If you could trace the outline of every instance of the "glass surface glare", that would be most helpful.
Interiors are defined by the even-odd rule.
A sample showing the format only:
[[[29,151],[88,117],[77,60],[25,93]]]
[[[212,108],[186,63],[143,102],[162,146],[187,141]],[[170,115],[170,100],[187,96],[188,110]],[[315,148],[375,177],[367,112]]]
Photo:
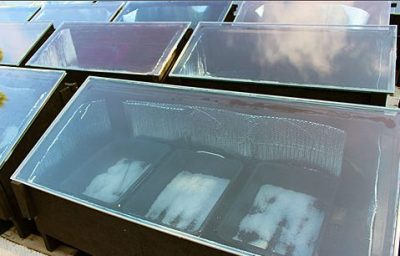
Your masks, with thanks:
[[[32,7],[4,7],[0,6],[0,22],[25,22],[29,20],[37,11],[40,8],[31,6]]]
[[[300,255],[304,256],[321,255],[327,256],[348,255],[393,255],[399,193],[400,127],[400,112],[390,109],[247,94],[90,77],[80,89],[11,178],[27,185],[139,224],[210,246],[243,255]]]
[[[394,92],[396,49],[396,26],[366,26],[362,27],[322,26],[280,26],[260,24],[240,23],[221,24],[215,23],[200,23],[187,46],[172,70],[171,76],[184,77],[198,79],[219,79],[268,84],[272,86],[279,85],[326,88],[345,90],[363,91]]]
[[[36,14],[32,21],[45,22],[51,22],[55,28],[59,28],[63,22],[79,21],[94,22],[106,22],[111,20],[120,8],[123,2],[118,1],[116,2],[108,2],[100,4],[93,4],[89,2],[86,4],[48,4],[42,7],[38,14]]]
[[[297,24],[320,25],[389,25],[390,15],[390,1],[312,1],[312,3],[308,1],[243,1],[239,8],[235,21],[240,22],[258,22],[272,24]]]
[[[115,20],[118,22],[133,22],[156,21],[184,21],[191,22],[191,27],[195,27],[199,21],[217,21],[222,22],[224,19],[231,5],[231,1],[133,1],[127,3],[121,12]]]
[[[15,65],[20,65],[23,60],[30,50],[35,46],[38,41],[45,33],[50,27],[50,24],[44,23],[0,23],[0,50],[2,57],[0,60],[0,64]]]
[[[64,76],[64,72],[58,71],[38,71],[26,69],[16,68],[0,67],[0,93],[4,95],[6,99],[0,107],[0,168],[5,162],[15,146],[27,129],[34,118],[39,112],[45,103],[47,98],[58,84],[59,80]]]
[[[151,75],[159,75],[166,68],[166,63],[169,59],[186,31],[189,25],[188,23],[138,23],[132,24],[112,23],[108,24],[104,23],[65,23],[56,32],[36,53],[29,61],[27,65],[34,66],[39,66],[64,69],[120,73]]]

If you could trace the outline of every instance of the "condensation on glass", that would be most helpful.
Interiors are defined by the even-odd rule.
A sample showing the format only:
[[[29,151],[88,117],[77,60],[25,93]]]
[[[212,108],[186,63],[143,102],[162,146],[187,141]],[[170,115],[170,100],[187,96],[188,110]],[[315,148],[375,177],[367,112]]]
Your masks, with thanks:
[[[21,6],[17,7],[7,6],[0,6],[0,22],[25,22],[29,20],[39,9],[38,7],[30,6]]]
[[[6,22],[4,23],[0,23],[0,65],[4,64],[8,65],[19,66],[24,59],[38,42],[50,28],[52,24],[42,23],[16,23]]]
[[[233,23],[223,24],[206,22],[199,24],[187,46],[170,73],[172,77],[183,77],[193,79],[222,80],[267,84],[271,86],[281,85],[359,91],[378,92],[394,92],[397,30],[397,26],[294,26],[241,23]]]
[[[135,23],[131,24],[117,23],[64,23],[40,49],[36,53],[29,61],[27,65],[62,69],[107,72],[159,76],[167,67],[167,62],[175,51],[179,43],[189,26],[189,23],[182,23]]]
[[[72,22],[76,21],[87,22],[107,22],[112,20],[123,5],[121,1],[109,2],[104,2],[100,4],[94,4],[89,2],[86,4],[48,4],[44,5],[38,13],[34,17],[31,21],[40,22],[51,22],[55,28],[59,28],[63,22]]]
[[[29,186],[95,209],[118,216],[126,220],[240,255],[299,255],[303,256],[322,255],[326,256],[349,255],[390,255],[394,253],[399,197],[400,112],[396,110],[335,103],[256,95],[90,77],[80,89],[76,96],[63,111],[21,165],[12,178]]]
[[[28,129],[34,119],[41,110],[65,74],[65,72],[59,71],[46,71],[6,67],[0,67],[0,168],[11,154],[18,142]]]
[[[133,1],[128,3],[127,3],[115,20],[118,22],[134,22],[157,21],[184,21],[191,22],[191,27],[193,28],[201,21],[209,21],[222,22],[225,18],[232,4],[230,1],[151,1]]]
[[[390,1],[315,1],[311,2],[303,1],[244,1],[240,4],[235,21],[240,22],[257,22],[274,24],[333,25],[389,25],[391,5]]]

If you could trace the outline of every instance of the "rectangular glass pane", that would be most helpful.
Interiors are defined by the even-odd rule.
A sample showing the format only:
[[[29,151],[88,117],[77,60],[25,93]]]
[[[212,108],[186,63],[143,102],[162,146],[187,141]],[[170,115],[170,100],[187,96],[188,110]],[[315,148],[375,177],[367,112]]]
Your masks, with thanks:
[[[159,75],[166,67],[166,63],[169,59],[188,28],[188,23],[140,23],[134,24],[110,23],[65,23],[37,52],[29,61],[27,65],[66,69],[120,73],[150,75]]]
[[[300,1],[243,1],[238,11],[235,21],[240,22],[259,22],[271,24],[297,24],[320,25],[389,25],[390,15],[390,1]]]
[[[111,20],[122,6],[122,2],[119,1],[115,2],[110,2],[99,4],[93,4],[89,2],[86,4],[48,4],[42,7],[38,14],[34,17],[32,21],[49,22],[53,24],[55,28],[59,28],[63,22],[79,21],[94,22],[106,22]]]
[[[46,23],[39,23],[35,24],[31,23],[0,23],[0,64],[15,65],[20,65],[23,60],[26,56],[49,29],[50,29],[51,25]]]
[[[400,151],[400,111],[390,109],[237,93],[90,77],[48,130],[12,178],[29,186],[128,220],[178,236],[242,255],[299,255],[303,256],[322,255],[326,256],[349,255],[393,255],[399,199],[398,186]]]
[[[128,3],[127,3],[116,19],[119,22],[134,22],[157,21],[184,21],[191,22],[191,27],[193,28],[201,21],[223,21],[231,6],[231,1],[133,1]]]
[[[18,68],[0,67],[0,168],[12,152],[18,142],[29,127],[33,120],[42,108],[58,84],[64,76],[64,72],[58,71],[42,71]]]
[[[25,22],[29,20],[37,11],[40,8],[36,7],[1,7],[0,5],[0,22]]]
[[[396,49],[396,26],[354,26],[350,27],[336,26],[281,26],[261,24],[237,23],[220,24],[216,23],[200,23],[185,50],[181,55],[172,71],[172,76],[199,79],[238,81],[242,82],[267,84],[271,86],[285,85],[292,86],[326,88],[343,90],[389,92],[394,92]]]

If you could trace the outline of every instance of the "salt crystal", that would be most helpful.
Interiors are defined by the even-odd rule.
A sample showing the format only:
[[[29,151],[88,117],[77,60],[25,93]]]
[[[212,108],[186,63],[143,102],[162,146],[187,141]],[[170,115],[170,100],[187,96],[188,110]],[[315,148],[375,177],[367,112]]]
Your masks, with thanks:
[[[293,256],[311,256],[314,250],[314,245],[318,237],[324,216],[323,212],[314,206],[316,199],[308,195],[302,193],[296,192],[271,185],[263,185],[260,189],[254,201],[253,205],[252,212],[245,216],[239,225],[239,231],[233,239],[241,242],[245,242],[254,246],[264,249],[270,248],[276,253],[283,255],[287,255],[290,246]],[[280,234],[275,244],[270,245],[272,238],[277,235],[280,229]],[[258,238],[254,239],[255,234]]]
[[[161,222],[168,225],[173,226],[181,230],[187,230],[191,232],[195,232],[199,229],[222,194],[226,188],[229,182],[229,180],[202,174],[193,174],[187,171],[182,171],[167,185],[154,202],[146,215],[147,218],[154,220],[160,219]]]
[[[145,163],[140,161],[135,161],[129,162],[125,157],[116,163],[112,166],[108,168],[107,172],[97,175],[91,182],[87,187],[83,193],[84,194],[95,199],[105,202],[110,203],[117,201],[128,189],[144,172],[150,165],[145,166]]]

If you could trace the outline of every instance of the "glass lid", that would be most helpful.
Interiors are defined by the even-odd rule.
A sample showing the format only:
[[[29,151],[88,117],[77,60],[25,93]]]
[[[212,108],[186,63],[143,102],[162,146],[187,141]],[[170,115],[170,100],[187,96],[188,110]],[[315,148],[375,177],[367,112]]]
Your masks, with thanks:
[[[141,82],[89,77],[11,178],[29,186],[120,218],[176,236],[239,255],[299,255],[303,256],[322,255],[326,256],[349,255],[393,255],[395,251],[399,198],[400,124],[400,112],[392,109],[211,90]]]
[[[28,62],[29,66],[54,68],[60,69],[116,73],[160,76],[168,67],[169,61],[176,50],[177,46],[189,27],[189,23],[178,22],[170,23],[85,23],[77,22],[75,23],[65,23],[53,34]]]
[[[127,3],[121,12],[115,20],[119,22],[134,22],[157,21],[184,21],[191,22],[191,27],[193,28],[201,21],[215,21],[222,22],[226,16],[231,6],[231,1],[132,1]]]
[[[35,70],[19,68],[4,67],[0,67],[0,156],[0,170],[4,163],[8,158],[19,141],[28,129],[30,125],[46,103],[48,99],[66,74],[60,71],[53,71]]]
[[[396,26],[319,26],[275,25],[244,23],[200,23],[196,29],[184,51],[180,56],[171,73],[171,77],[182,77],[192,79],[221,80],[263,84],[267,86],[295,86],[357,91],[394,93],[397,30]]]
[[[63,22],[72,22],[76,21],[87,22],[104,22],[111,21],[123,4],[123,2],[117,1],[112,1],[110,2],[106,2],[99,4],[94,4],[90,2],[79,4],[81,3],[69,4],[61,4],[57,3],[51,4],[45,4],[41,9],[37,15],[31,21],[50,22],[53,24],[55,28],[59,28]]]
[[[44,23],[13,23],[8,22],[4,23],[0,23],[0,65],[10,65],[17,66],[21,64],[21,63],[38,42],[50,28],[52,24]]]
[[[240,4],[235,21],[240,22],[259,22],[271,24],[297,24],[320,25],[389,25],[391,5],[390,1],[300,1],[244,1]]]

